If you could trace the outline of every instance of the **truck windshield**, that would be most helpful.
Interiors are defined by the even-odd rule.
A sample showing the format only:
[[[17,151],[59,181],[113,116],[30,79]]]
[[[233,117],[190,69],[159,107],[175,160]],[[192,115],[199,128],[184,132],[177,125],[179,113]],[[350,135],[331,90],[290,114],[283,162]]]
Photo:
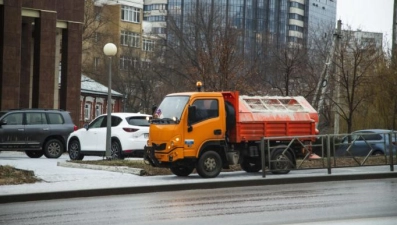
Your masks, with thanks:
[[[182,113],[189,99],[189,96],[167,96],[169,97],[165,97],[159,106],[154,114],[154,118],[153,118],[152,122],[156,123],[157,122],[175,123],[179,123]]]

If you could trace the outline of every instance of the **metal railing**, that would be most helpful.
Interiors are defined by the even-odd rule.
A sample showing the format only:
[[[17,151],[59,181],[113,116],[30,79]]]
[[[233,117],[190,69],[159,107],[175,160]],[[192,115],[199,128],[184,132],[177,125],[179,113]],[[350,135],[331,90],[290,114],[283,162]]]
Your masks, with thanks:
[[[390,171],[394,171],[394,162],[397,157],[397,132],[379,132],[375,133],[362,133],[318,135],[299,136],[287,137],[262,137],[260,148],[262,159],[262,175],[264,178],[267,171],[278,172],[278,170],[271,167],[276,163],[288,165],[290,170],[317,169],[327,169],[328,174],[331,174],[333,168],[371,166],[390,165]],[[296,159],[291,158],[289,152],[293,146],[293,149],[300,148],[303,157]],[[276,150],[281,152],[280,157],[274,158],[272,154]],[[311,140],[317,140],[309,142],[301,140]]]

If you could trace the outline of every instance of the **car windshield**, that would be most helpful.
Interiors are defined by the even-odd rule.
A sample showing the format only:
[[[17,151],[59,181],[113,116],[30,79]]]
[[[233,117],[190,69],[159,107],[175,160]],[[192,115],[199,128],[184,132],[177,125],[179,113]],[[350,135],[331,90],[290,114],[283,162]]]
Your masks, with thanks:
[[[0,112],[0,118],[5,114],[8,112]]]
[[[149,120],[150,122],[150,117],[146,116],[134,116],[136,117],[131,117],[127,118],[127,122],[131,125],[138,126],[148,126],[150,125]]]
[[[154,118],[153,122],[156,122],[179,123],[182,113],[189,99],[189,96],[168,96],[163,99],[163,100],[160,105],[156,110],[154,114]]]

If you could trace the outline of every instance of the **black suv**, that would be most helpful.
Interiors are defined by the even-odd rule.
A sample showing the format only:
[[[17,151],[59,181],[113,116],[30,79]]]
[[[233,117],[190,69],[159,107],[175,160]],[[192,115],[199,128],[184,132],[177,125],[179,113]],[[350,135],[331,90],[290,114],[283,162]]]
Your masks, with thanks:
[[[25,151],[26,155],[32,158],[40,158],[43,154],[48,158],[58,158],[65,152],[67,139],[70,133],[78,128],[74,125],[70,116],[69,112],[61,110],[51,109],[14,109],[16,110],[0,111],[0,151]]]

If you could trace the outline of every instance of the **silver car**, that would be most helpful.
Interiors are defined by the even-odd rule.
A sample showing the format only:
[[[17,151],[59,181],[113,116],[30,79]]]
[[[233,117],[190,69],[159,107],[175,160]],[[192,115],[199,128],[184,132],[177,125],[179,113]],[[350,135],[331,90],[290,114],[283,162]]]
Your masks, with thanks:
[[[376,155],[380,155],[389,154],[390,147],[392,148],[394,155],[396,151],[396,137],[397,133],[391,130],[381,129],[367,129],[365,130],[360,130],[353,132],[349,135],[345,136],[342,141],[339,145],[335,146],[335,156],[359,156]],[[389,140],[389,136],[390,134],[392,139],[391,144]],[[350,144],[349,141],[349,136],[350,138]]]

